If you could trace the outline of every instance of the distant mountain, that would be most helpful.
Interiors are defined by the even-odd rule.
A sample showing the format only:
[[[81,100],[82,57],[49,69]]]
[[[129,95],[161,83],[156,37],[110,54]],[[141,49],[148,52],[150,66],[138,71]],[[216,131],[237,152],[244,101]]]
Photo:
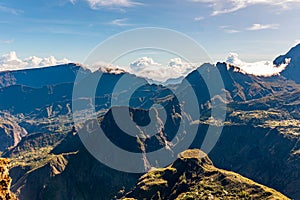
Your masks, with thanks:
[[[158,199],[162,200],[167,199],[176,199],[180,200],[187,199],[265,199],[284,200],[288,198],[276,191],[267,187],[263,186],[235,173],[219,169],[213,166],[212,162],[204,152],[196,149],[192,149],[181,153],[176,161],[165,168],[154,168],[140,178],[139,181],[132,190],[125,195],[122,199],[132,200],[135,199]]]
[[[299,87],[294,84],[287,82],[285,78],[280,76],[264,77],[245,74],[239,72],[236,66],[229,65],[226,63],[217,63],[215,66],[208,64],[203,65],[199,68],[202,72],[202,74],[213,83],[214,77],[210,75],[215,74],[209,72],[213,70],[218,70],[222,78],[226,95],[226,99],[229,101],[241,102],[258,99],[272,95],[276,93],[280,93],[289,92],[292,87]],[[203,79],[196,70],[189,74],[186,78],[193,87],[196,93],[199,93],[198,98],[204,98],[203,95],[207,97],[202,101],[206,101],[210,98],[207,92],[206,84]],[[219,91],[220,95],[223,91]]]
[[[298,44],[298,45],[294,47],[287,53],[278,57],[274,60],[274,64],[276,65],[285,64],[290,58],[290,62],[286,69],[280,74],[290,80],[292,80],[296,82],[296,83],[300,83],[300,44]]]
[[[6,87],[14,85],[20,85],[35,88],[41,88],[48,85],[56,85],[64,83],[74,83],[77,73],[81,66],[71,63],[67,64],[55,66],[41,68],[11,71],[0,72],[0,88]],[[86,69],[86,73],[90,73],[90,71]]]

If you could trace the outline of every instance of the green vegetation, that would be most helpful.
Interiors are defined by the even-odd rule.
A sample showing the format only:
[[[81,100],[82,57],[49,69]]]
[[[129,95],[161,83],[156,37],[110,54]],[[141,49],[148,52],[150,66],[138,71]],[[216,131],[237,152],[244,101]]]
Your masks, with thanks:
[[[236,173],[219,169],[213,166],[212,162],[202,151],[194,149],[195,150],[188,150],[180,154],[177,160],[172,164],[166,168],[153,169],[145,175],[141,177],[134,189],[128,193],[121,199],[174,199],[181,200],[204,199],[266,199],[284,200],[289,198],[276,191],[265,186],[259,184]]]
[[[54,156],[55,155],[51,154],[50,153],[53,148],[54,147],[41,147],[43,148],[33,149],[28,151],[22,152],[16,155],[14,155],[10,158],[11,160],[11,167],[19,166],[26,167],[24,166],[28,166],[32,169],[37,168],[44,165],[51,160]]]

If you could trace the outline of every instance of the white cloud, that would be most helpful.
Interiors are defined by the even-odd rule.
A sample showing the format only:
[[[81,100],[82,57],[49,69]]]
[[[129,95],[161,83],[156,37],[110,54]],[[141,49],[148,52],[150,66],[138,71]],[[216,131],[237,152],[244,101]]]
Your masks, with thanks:
[[[213,9],[212,15],[218,15],[222,14],[231,13],[247,7],[249,6],[256,5],[267,5],[280,7],[284,9],[286,9],[290,8],[293,3],[300,3],[300,0],[284,0],[286,1],[278,0],[191,0],[189,1],[204,3],[208,3]]]
[[[232,34],[237,33],[241,32],[240,31],[235,29],[224,29],[224,32]]]
[[[126,23],[128,20],[128,18],[124,18],[122,19],[117,19],[113,20],[110,24],[112,25],[119,26],[132,26],[133,24]]]
[[[168,64],[168,67],[170,67],[177,72],[183,76],[185,75],[196,68],[198,66],[195,64],[189,63],[184,61],[180,58],[173,58],[175,59],[171,59]]]
[[[246,28],[245,30],[253,31],[264,30],[271,29],[275,30],[279,28],[281,26],[278,24],[261,24],[255,23],[257,24],[254,24],[250,27]],[[232,34],[237,33],[239,33],[243,30],[239,30],[234,27],[230,26],[220,26],[219,28],[225,32],[226,33]]]
[[[145,78],[149,80],[149,79],[155,82],[163,83],[169,80],[170,79],[178,79],[179,82],[181,80],[192,71],[197,68],[198,65],[193,64],[185,62],[180,58],[175,58],[170,60],[167,65],[163,65],[155,62],[152,58],[144,57],[130,64],[130,67],[129,72],[141,77]]]
[[[273,62],[269,61],[264,61],[249,63],[240,60],[238,54],[234,53],[230,53],[228,57],[227,58],[226,63],[237,67],[240,69],[236,71],[238,71],[245,74],[250,74],[258,76],[269,76],[278,75],[286,68],[290,61],[290,59],[287,59],[285,63],[279,66],[274,65]]]
[[[58,60],[52,56],[51,56],[47,58],[41,58],[34,56],[29,57],[22,60],[23,59],[18,58],[16,52],[10,52],[10,53],[0,56],[0,71],[15,70],[25,69],[34,68],[38,68],[48,66],[52,66],[62,64],[70,63],[71,62],[67,59]]]
[[[277,24],[254,24],[250,27],[246,29],[249,30],[254,31],[258,30],[273,29],[278,29],[279,27],[279,25]]]
[[[225,32],[231,34],[238,33],[242,31],[235,29],[230,26],[220,26],[219,28],[223,30]]]
[[[1,66],[0,70],[11,70],[24,68],[26,65],[26,63],[22,61],[22,60],[17,57],[16,52],[11,52],[8,54],[6,54],[0,57],[0,66]]]
[[[151,83],[164,83],[171,79],[176,79],[178,82],[184,79],[184,77],[201,65],[189,63],[184,61],[180,58],[176,58],[172,59],[165,65],[156,62],[151,58],[147,57],[143,57],[138,59],[133,62],[128,66],[115,66],[103,63],[99,63],[98,69],[99,67],[103,71],[107,71],[115,73],[125,72],[124,71],[146,79]]]
[[[128,0],[86,0],[92,9],[98,9],[102,7],[131,7],[136,5],[140,5],[142,3],[135,2]]]
[[[143,69],[147,67],[152,67],[161,66],[161,64],[155,62],[152,58],[147,57],[143,57],[141,58],[140,58],[130,64],[130,67],[134,69],[141,70],[139,69]]]

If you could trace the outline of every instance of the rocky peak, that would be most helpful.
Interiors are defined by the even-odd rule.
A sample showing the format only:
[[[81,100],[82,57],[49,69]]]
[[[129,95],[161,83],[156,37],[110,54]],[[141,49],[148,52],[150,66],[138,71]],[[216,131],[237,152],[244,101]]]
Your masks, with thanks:
[[[192,166],[193,164],[194,168],[196,166],[199,168],[205,168],[212,167],[213,165],[212,161],[210,159],[207,155],[207,154],[202,151],[198,149],[189,149],[179,154],[177,159],[172,166],[176,168],[178,170],[186,170],[186,168],[181,168],[184,166],[181,166],[182,164]],[[179,164],[180,162],[181,164],[181,165]]]

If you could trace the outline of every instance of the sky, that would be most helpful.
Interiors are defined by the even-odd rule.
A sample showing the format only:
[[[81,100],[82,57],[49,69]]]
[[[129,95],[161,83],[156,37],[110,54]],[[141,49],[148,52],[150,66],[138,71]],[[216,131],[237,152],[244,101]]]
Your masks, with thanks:
[[[59,63],[67,60],[82,63],[91,50],[100,43],[113,35],[127,30],[144,27],[158,27],[172,29],[183,33],[194,39],[203,46],[213,61],[226,61],[233,55],[237,56],[246,63],[266,61],[271,61],[279,55],[285,53],[300,40],[300,28],[299,24],[300,0],[288,0],[284,1],[276,0],[150,0],[43,0],[0,0],[0,55],[6,55],[2,60],[10,60],[15,56],[14,60],[9,62],[17,62],[21,66],[30,64]]]

